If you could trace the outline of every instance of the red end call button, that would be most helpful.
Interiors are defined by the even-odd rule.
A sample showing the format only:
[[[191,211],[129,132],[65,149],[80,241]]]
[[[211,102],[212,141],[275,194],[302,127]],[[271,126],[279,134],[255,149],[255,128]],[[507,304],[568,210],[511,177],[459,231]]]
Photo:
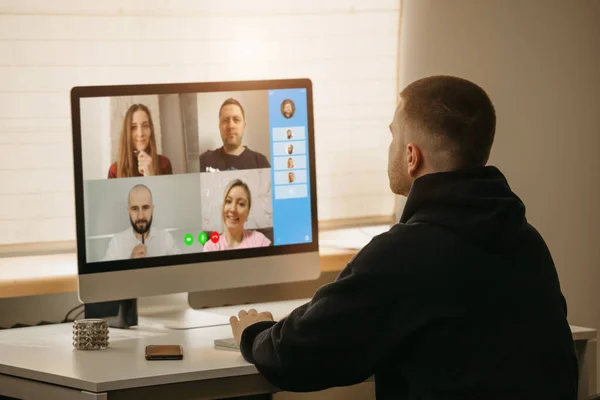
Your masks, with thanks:
[[[210,238],[211,242],[216,243],[219,241],[220,236],[218,232],[212,232],[210,236]]]

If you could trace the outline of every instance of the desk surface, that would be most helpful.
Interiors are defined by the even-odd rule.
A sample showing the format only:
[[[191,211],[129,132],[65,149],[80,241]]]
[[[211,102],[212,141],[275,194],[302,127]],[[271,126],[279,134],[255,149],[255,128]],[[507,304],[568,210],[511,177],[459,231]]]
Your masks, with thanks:
[[[214,349],[214,339],[232,337],[230,325],[186,330],[167,330],[147,324],[140,318],[141,326],[126,330],[109,328],[109,348],[105,350],[87,351],[76,351],[72,345],[72,323],[13,329],[0,331],[0,373],[94,392],[99,392],[182,382],[204,380],[244,375],[257,374],[256,368],[246,362],[238,351]],[[180,361],[145,361],[145,346],[150,344],[181,344],[184,350],[184,359]],[[253,305],[260,310],[271,310],[275,318],[280,319],[306,300],[295,300],[275,303],[265,303]],[[240,306],[210,309],[215,313],[228,316],[236,314]]]
[[[257,374],[256,368],[244,360],[238,351],[218,350],[214,348],[214,339],[232,337],[229,325],[189,330],[173,331],[147,325],[140,319],[142,326],[130,330],[110,329],[109,349],[96,351],[77,351],[72,346],[72,324],[61,324],[0,331],[0,374],[4,374],[94,392],[99,392],[157,385]],[[181,344],[184,349],[184,359],[180,361],[146,361],[143,355],[147,344]],[[278,320],[308,300],[304,299],[284,302],[253,304],[259,311],[270,310]],[[587,328],[571,326],[574,340],[588,340],[596,338],[596,330]],[[232,315],[237,313],[239,306],[217,308],[209,310],[220,315]]]

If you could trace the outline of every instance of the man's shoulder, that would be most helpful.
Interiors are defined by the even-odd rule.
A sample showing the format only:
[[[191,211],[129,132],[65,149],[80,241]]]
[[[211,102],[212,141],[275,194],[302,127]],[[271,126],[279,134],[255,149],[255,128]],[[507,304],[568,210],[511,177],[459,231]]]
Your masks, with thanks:
[[[203,159],[213,157],[213,156],[222,154],[222,147],[212,150],[207,150],[200,155],[200,158]]]
[[[200,156],[201,157],[207,157],[219,152],[220,148],[216,148],[218,149],[210,150],[210,149],[203,152]]]
[[[368,252],[382,250],[390,250],[394,246],[391,244],[397,245],[401,245],[403,239],[406,233],[406,228],[401,224],[396,224],[392,226],[391,225],[390,229],[382,233],[376,235],[372,237],[370,241],[362,249],[363,251]]]
[[[242,154],[246,154],[246,158],[254,160],[256,163],[258,168],[266,168],[270,166],[269,160],[268,159],[264,154],[257,151],[252,150],[247,147],[246,147],[244,152]]]
[[[398,223],[391,226],[389,230],[373,237],[355,256],[351,262],[361,265],[372,265],[375,263],[385,264],[398,263],[402,260],[411,259],[420,252],[424,251],[430,240],[435,240],[436,235],[433,228],[427,224],[410,224]]]
[[[128,238],[132,236],[133,232],[132,233],[132,228],[128,228],[115,234],[111,240],[120,240]]]
[[[156,236],[163,235],[167,234],[168,232],[167,231],[163,229],[158,227],[152,226],[151,230],[151,234]]]
[[[164,229],[158,228],[153,226],[151,229],[152,229],[152,235],[157,237],[164,238],[172,238],[172,237],[171,233]]]
[[[263,154],[257,151],[255,151],[246,146],[245,145],[245,150],[242,154],[246,153],[246,156],[250,157],[263,158],[267,159],[266,158]]]

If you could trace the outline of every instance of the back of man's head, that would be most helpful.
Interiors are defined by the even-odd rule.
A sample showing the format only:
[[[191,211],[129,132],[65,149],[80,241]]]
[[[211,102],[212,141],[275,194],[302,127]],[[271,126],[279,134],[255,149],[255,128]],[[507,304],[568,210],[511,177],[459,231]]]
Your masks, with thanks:
[[[414,141],[422,146],[428,157],[428,163],[435,170],[440,171],[483,166],[487,163],[494,138],[496,121],[494,106],[485,91],[477,85],[467,80],[450,76],[432,76],[415,81],[407,86],[401,93],[403,122],[408,129],[409,141]]]

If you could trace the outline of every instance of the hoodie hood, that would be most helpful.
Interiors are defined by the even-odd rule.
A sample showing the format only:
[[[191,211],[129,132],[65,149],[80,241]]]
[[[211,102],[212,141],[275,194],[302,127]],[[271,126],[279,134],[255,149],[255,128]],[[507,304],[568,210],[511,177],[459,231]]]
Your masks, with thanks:
[[[521,200],[511,190],[504,176],[496,167],[487,166],[478,168],[429,174],[422,176],[415,180],[408,196],[400,221],[405,224],[424,223],[435,225],[448,229],[489,250],[499,251],[509,245],[526,224],[525,207]]]

